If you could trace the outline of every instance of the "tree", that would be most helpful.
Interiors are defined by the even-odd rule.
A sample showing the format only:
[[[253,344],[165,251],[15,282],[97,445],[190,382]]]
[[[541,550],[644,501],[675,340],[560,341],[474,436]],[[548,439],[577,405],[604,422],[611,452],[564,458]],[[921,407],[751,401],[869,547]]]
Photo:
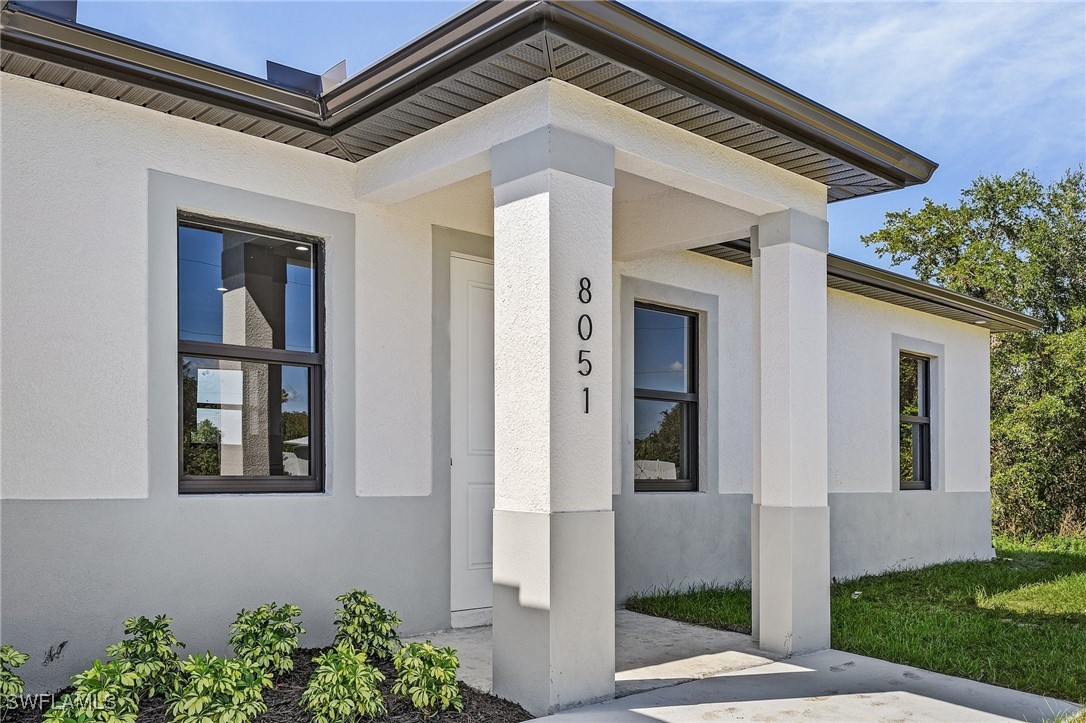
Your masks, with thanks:
[[[309,416],[307,412],[295,411],[286,411],[281,414],[282,420],[282,434],[284,441],[288,441],[309,436]]]
[[[189,475],[221,475],[220,449],[221,435],[219,430],[211,421],[204,419],[199,422],[191,433],[186,435],[183,442],[184,474]]]
[[[676,470],[681,470],[680,450],[681,446],[682,420],[682,404],[676,404],[665,411],[660,412],[661,420],[658,427],[645,437],[635,440],[635,459],[644,460],[656,460],[674,463]]]
[[[183,474],[188,475],[221,475],[220,445],[221,434],[218,428],[207,418],[197,423],[198,392],[197,367],[190,361],[185,361],[183,368],[182,385],[182,444]]]
[[[1043,323],[1037,332],[992,336],[992,471],[993,521],[997,531],[1025,537],[1054,533],[1086,533],[1086,177],[1081,166],[1046,187],[1027,171],[1020,171],[1008,178],[980,176],[962,194],[961,202],[954,207],[925,199],[922,209],[886,213],[885,227],[861,238],[881,256],[889,255],[893,264],[911,263],[918,278],[1035,316]]]

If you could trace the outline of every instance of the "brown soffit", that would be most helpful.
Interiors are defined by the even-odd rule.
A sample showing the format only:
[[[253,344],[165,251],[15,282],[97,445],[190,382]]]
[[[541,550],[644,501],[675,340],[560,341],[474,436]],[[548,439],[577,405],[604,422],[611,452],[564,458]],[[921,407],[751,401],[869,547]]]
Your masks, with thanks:
[[[1007,309],[977,298],[949,290],[902,275],[829,253],[827,260],[827,287],[966,323],[977,325],[996,333],[1009,332],[1027,332],[1039,329],[1042,323],[1031,316]],[[750,267],[751,261],[749,240],[737,240],[694,249],[699,253]]]
[[[100,79],[109,79],[108,94],[129,102],[144,101],[143,89],[162,94],[150,107],[355,161],[545,78],[556,78],[827,185],[831,201],[927,182],[937,164],[614,1],[584,2],[557,0],[482,0],[319,97],[40,13],[15,1],[4,3],[0,36],[4,70],[103,95]]]

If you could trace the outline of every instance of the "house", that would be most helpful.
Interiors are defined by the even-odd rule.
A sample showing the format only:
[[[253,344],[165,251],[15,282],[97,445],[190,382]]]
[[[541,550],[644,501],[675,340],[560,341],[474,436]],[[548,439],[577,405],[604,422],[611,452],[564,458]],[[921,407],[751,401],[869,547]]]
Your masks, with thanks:
[[[310,646],[330,641],[335,594],[363,586],[401,614],[408,632],[493,622],[495,691],[539,713],[613,695],[615,603],[652,586],[749,579],[754,589],[754,636],[763,648],[784,655],[828,647],[830,577],[990,555],[989,335],[1036,328],[1032,318],[828,253],[827,204],[926,182],[935,163],[615,2],[524,1],[478,4],[355,76],[315,75],[269,63],[270,80],[258,79],[78,25],[71,3],[6,2],[2,15],[2,640],[32,654],[29,689],[57,689],[119,637],[125,616],[168,613],[191,650],[222,651],[233,612],[272,599],[301,605]]]

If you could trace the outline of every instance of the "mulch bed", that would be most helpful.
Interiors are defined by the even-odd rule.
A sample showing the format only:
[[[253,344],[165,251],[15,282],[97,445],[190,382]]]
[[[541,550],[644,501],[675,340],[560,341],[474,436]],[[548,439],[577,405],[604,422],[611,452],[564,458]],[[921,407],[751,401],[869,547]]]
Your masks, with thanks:
[[[450,711],[429,718],[413,708],[408,700],[392,695],[391,689],[395,679],[395,672],[390,661],[379,661],[376,666],[386,678],[380,687],[384,695],[387,712],[385,716],[373,720],[382,723],[519,723],[533,719],[531,715],[518,704],[478,691],[460,682],[464,709],[462,713]],[[294,655],[294,670],[276,680],[275,688],[266,690],[263,695],[264,701],[268,706],[268,712],[256,719],[255,723],[304,723],[310,720],[309,714],[300,705],[301,696],[315,667],[311,659],[325,651],[321,649],[300,649]],[[164,700],[160,697],[141,702],[138,723],[169,723],[173,720],[168,714]],[[2,717],[5,723],[28,723],[40,721],[42,711],[10,711]]]

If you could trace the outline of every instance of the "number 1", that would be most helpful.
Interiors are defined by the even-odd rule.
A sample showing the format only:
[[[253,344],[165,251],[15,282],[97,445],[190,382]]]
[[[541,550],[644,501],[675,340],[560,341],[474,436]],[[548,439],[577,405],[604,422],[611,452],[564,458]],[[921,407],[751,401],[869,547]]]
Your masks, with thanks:
[[[584,413],[587,414],[589,413],[589,390],[588,386],[583,388],[584,398]]]

